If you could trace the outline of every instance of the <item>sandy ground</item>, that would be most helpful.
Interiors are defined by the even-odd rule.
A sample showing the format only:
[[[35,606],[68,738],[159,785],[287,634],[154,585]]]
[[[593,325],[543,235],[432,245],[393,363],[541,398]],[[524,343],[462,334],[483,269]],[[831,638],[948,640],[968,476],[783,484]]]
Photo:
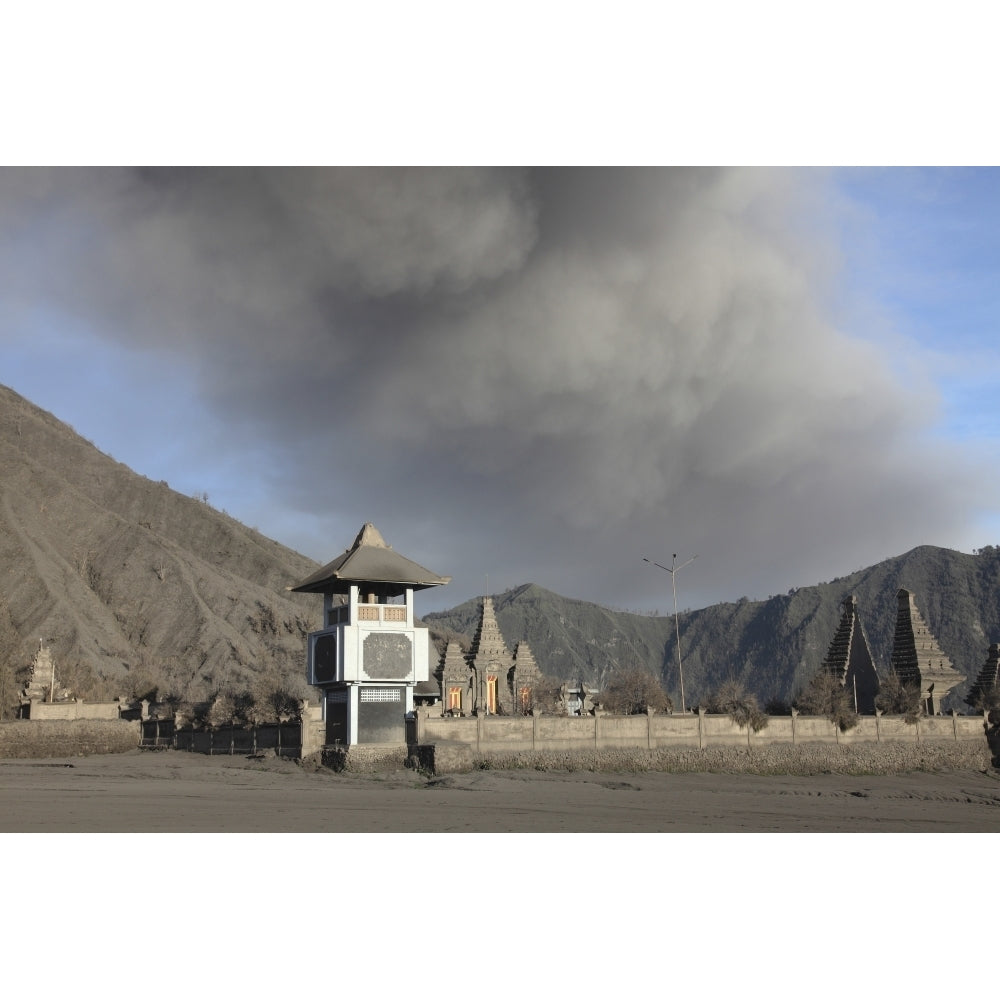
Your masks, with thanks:
[[[994,832],[1000,830],[1000,773],[969,771],[857,777],[832,775],[768,777],[741,775],[699,774],[488,771],[428,778],[407,770],[379,776],[342,775],[273,758],[213,757],[169,751],[132,753],[81,758],[0,761],[0,832],[743,832],[813,831],[836,832]]]

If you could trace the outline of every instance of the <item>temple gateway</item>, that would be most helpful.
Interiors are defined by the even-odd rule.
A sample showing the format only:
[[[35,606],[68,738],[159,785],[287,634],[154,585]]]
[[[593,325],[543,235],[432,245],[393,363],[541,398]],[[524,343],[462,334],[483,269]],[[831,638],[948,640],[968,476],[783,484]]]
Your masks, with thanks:
[[[459,644],[453,640],[448,643],[434,677],[441,696],[443,711],[453,716],[464,715],[528,714],[533,706],[533,690],[543,679],[527,641],[519,642],[512,654],[507,647],[497,621],[491,597],[485,595],[477,629],[469,653],[464,655]]]

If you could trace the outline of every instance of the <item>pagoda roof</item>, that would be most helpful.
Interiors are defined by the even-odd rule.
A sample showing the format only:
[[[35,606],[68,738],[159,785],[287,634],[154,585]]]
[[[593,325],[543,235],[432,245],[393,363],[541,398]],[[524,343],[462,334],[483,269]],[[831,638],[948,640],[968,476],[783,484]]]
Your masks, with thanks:
[[[350,548],[297,585],[286,589],[294,592],[347,594],[352,584],[373,583],[395,584],[416,590],[445,584],[451,581],[451,576],[442,577],[397,553],[388,545],[373,524],[369,522],[364,525]]]

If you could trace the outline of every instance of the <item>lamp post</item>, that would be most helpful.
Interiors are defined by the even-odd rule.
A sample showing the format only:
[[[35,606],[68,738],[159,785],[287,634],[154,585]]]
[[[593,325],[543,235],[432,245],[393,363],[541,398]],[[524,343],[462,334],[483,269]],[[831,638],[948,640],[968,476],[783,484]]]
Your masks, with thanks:
[[[676,584],[676,573],[696,559],[697,554],[679,566],[676,565],[676,552],[672,557],[672,567],[667,567],[643,557],[643,561],[671,573],[673,596],[676,642],[682,713],[686,713],[679,627]]]

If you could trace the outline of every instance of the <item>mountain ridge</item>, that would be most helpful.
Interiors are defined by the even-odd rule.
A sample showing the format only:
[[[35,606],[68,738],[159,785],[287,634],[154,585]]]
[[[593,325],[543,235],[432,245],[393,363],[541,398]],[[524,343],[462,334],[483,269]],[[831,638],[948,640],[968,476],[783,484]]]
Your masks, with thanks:
[[[182,495],[112,459],[51,414],[0,385],[0,666],[28,664],[41,639],[50,645],[61,673],[92,674],[114,688],[140,671],[153,672],[185,698],[204,697],[221,688],[248,684],[263,670],[274,670],[306,696],[304,656],[306,634],[320,625],[315,597],[288,593],[285,588],[311,574],[320,565],[209,506],[205,500]],[[791,698],[819,668],[839,623],[841,602],[853,592],[880,674],[888,672],[899,587],[911,590],[927,623],[965,680],[944,704],[963,710],[962,696],[975,679],[991,642],[1000,640],[1000,548],[989,545],[971,555],[925,544],[848,575],[759,601],[745,598],[679,614],[686,700],[689,707],[730,676],[740,680],[763,701]],[[527,640],[545,674],[600,685],[618,665],[638,665],[655,672],[680,704],[674,617],[624,611],[557,594],[527,582],[493,597],[498,620],[509,647]],[[481,603],[478,596],[448,610],[423,615],[440,650],[448,637],[472,638]]]
[[[888,674],[900,587],[911,591],[933,634],[966,680],[952,692],[944,707],[966,710],[962,697],[975,680],[991,642],[1000,641],[1000,549],[989,545],[972,554],[923,544],[905,553],[822,584],[792,588],[788,593],[756,601],[744,598],[678,614],[686,701],[688,708],[726,679],[736,678],[763,701],[789,701],[819,669],[837,629],[843,600],[852,594],[858,596],[860,617],[881,677]],[[508,645],[527,640],[542,670],[560,679],[601,685],[617,666],[640,666],[658,675],[679,705],[679,680],[673,616],[649,616],[559,596],[534,584],[523,584],[492,597],[498,621]],[[471,635],[482,598],[474,598],[448,611],[428,613],[424,620],[430,626],[460,635]]]

